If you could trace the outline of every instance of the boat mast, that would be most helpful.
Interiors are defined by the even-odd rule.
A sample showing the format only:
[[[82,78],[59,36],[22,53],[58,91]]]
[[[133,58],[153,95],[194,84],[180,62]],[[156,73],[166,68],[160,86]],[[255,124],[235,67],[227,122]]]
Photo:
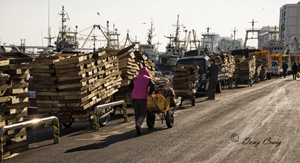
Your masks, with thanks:
[[[179,47],[179,43],[178,45],[179,37],[178,39],[179,35],[179,15],[177,15],[177,20],[176,27],[175,38],[174,39],[175,45],[178,49]]]
[[[151,28],[149,30],[147,42],[149,45],[152,44],[153,32],[154,31],[153,27],[153,23],[151,20]]]
[[[235,49],[235,43],[236,39],[235,41],[236,37],[236,27],[234,27],[234,32],[233,45],[232,49]]]
[[[46,39],[48,39],[48,47],[47,45],[48,54],[50,52],[51,44],[51,40],[55,38],[53,37],[51,37],[51,33],[50,20],[50,0],[48,0],[48,37],[43,37]]]

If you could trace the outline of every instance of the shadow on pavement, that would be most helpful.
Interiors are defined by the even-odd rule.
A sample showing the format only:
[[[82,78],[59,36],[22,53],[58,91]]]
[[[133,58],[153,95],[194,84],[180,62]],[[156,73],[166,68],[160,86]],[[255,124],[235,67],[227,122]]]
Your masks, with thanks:
[[[67,150],[65,153],[69,153],[73,152],[89,150],[99,149],[107,147],[115,143],[116,143],[139,137],[141,137],[144,135],[147,135],[153,132],[162,131],[169,128],[155,128],[153,129],[143,129],[143,135],[140,136],[136,136],[136,130],[134,129],[124,133],[116,135],[112,135],[106,138],[100,142],[99,143],[95,143],[79,147]]]

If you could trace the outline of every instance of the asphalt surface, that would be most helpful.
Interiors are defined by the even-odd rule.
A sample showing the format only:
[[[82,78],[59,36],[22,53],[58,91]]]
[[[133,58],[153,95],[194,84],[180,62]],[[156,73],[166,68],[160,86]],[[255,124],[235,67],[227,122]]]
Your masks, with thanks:
[[[201,96],[196,99],[196,106],[192,107],[189,101],[185,101],[182,107],[178,108],[175,112],[175,123],[173,128],[169,128],[157,118],[154,129],[148,129],[145,122],[143,125],[143,136],[136,136],[134,124],[132,110],[130,110],[130,122],[122,123],[123,119],[121,114],[116,114],[107,125],[96,132],[92,131],[88,122],[76,123],[70,128],[63,128],[61,134],[60,144],[53,144],[52,127],[45,127],[28,131],[28,137],[30,150],[22,152],[18,155],[4,161],[8,163],[27,162],[33,163],[50,162],[78,162],[82,163],[89,162],[203,162],[207,163],[224,162],[232,163],[251,162],[280,162],[284,163],[300,161],[299,139],[300,113],[299,105],[300,99],[300,81],[293,81],[290,76],[285,79],[281,78],[255,84],[251,87],[241,85],[239,88],[228,89],[224,89],[221,94],[216,94],[216,100],[212,101],[205,101],[206,97]]]

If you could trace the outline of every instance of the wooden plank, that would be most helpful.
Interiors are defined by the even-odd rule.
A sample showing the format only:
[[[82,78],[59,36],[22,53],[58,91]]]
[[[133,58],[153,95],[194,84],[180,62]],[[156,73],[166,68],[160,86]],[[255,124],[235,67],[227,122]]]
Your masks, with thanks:
[[[36,77],[37,78],[41,77],[46,78],[47,77],[51,78],[52,77],[56,77],[56,74],[54,73],[39,73],[41,72],[37,73],[31,72],[31,74],[33,77],[34,79]]]
[[[1,96],[0,99],[0,103],[3,103],[11,101],[11,100],[10,96]]]
[[[8,88],[5,94],[8,95],[12,95],[21,93],[28,92],[28,88],[22,89],[24,88]]]
[[[58,89],[64,89],[73,88],[82,87],[86,85],[86,82],[83,82],[79,83],[70,84],[62,85],[58,85]]]
[[[80,71],[84,69],[84,66],[79,66],[78,67],[66,68],[62,69],[58,69],[57,68],[56,73],[66,73],[74,71]]]
[[[9,125],[21,122],[25,121],[24,120],[24,118],[22,117],[18,118],[15,118],[7,120],[6,121],[6,125]]]
[[[81,57],[76,57],[68,58],[63,60],[59,60],[61,61],[55,63],[55,66],[66,65],[74,63],[77,63],[82,62],[82,61],[87,59],[87,56],[79,56]]]
[[[59,100],[37,100],[35,101],[39,104],[59,104]]]
[[[70,76],[66,76],[60,75],[62,76],[58,77],[58,81],[64,81],[78,79],[82,79],[86,77],[86,74],[84,73],[80,75]]]
[[[11,101],[10,99],[9,104],[15,104],[19,103],[28,102],[29,100],[29,98],[27,97],[25,98],[11,98]]]
[[[32,69],[37,69],[50,70],[54,69],[54,64],[49,64],[51,65],[32,65]]]
[[[56,76],[52,77],[45,77],[35,76],[37,77],[33,77],[33,81],[46,81],[44,80],[51,81],[57,81],[58,80]]]
[[[57,92],[36,92],[36,95],[39,96],[57,96],[60,94]]]
[[[55,73],[55,70],[54,69],[32,69],[32,73],[53,73],[51,74]]]

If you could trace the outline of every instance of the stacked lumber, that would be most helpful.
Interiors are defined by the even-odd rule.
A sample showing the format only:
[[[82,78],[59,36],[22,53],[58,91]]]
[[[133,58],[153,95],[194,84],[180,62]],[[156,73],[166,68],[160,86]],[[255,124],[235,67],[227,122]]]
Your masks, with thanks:
[[[210,58],[215,60],[215,64],[219,67],[219,71],[223,73],[224,73],[225,77],[226,80],[233,77],[233,76],[235,69],[235,60],[233,56],[229,55],[225,54],[227,53],[222,53],[220,54],[215,54],[211,56],[212,57]]]
[[[97,94],[94,93],[92,94],[88,91],[89,85],[88,86],[89,81],[93,79],[93,70],[95,69],[94,64],[91,59],[91,55],[82,55],[80,52],[78,55],[74,54],[69,57],[67,53],[63,55],[68,57],[64,58],[54,63],[56,76],[58,80],[58,86],[57,84],[58,92],[56,95],[57,99],[52,101],[57,105],[60,122],[88,121],[87,116],[76,116],[79,114],[85,115],[85,112],[80,112],[87,109],[94,104],[97,97]],[[61,54],[57,54],[61,56]]]
[[[148,59],[147,58],[145,55],[142,55],[138,53],[135,53],[135,57],[136,63],[139,67],[139,69],[144,68],[142,67],[146,67],[148,70],[151,76],[152,81],[155,81],[155,64],[152,60]]]
[[[265,51],[256,51],[258,52],[249,53],[249,56],[255,55],[256,60],[260,60],[258,61],[256,61],[256,65],[259,67],[259,64],[260,66],[261,64],[260,69],[260,73],[256,75],[258,76],[256,76],[257,80],[265,80],[267,76],[267,68],[270,67],[271,67],[271,56],[267,50]],[[259,69],[258,67],[257,70],[259,70]]]
[[[170,82],[168,78],[164,77],[158,77],[157,79],[156,77],[155,85],[166,85],[170,86]]]
[[[31,67],[24,62],[32,61],[32,58],[22,53],[0,53],[1,57],[0,66],[0,90],[1,88],[0,97],[1,108],[0,113],[1,115],[0,126],[9,125],[15,124],[24,121],[24,117],[27,117],[28,113],[27,107],[29,106],[29,100],[28,85],[25,81],[29,74],[29,70]],[[28,143],[26,133],[26,128],[20,128],[22,129],[9,130],[3,135],[4,149],[3,153],[4,157],[7,157],[14,153],[18,153],[28,149]]]
[[[256,58],[255,61],[256,69],[255,73],[253,77],[256,82],[258,82],[260,79],[260,75],[262,67],[262,60],[260,58]]]
[[[123,100],[125,101],[127,105],[132,105],[131,100],[131,93],[128,89],[128,85],[130,84],[131,80],[139,74],[139,70],[145,66],[148,70],[151,76],[152,81],[155,81],[155,66],[154,62],[148,59],[145,56],[138,53],[129,52],[125,52],[122,50],[118,52],[119,66],[120,70],[122,73],[122,82],[121,87],[115,96],[115,100]]]
[[[115,94],[115,99],[116,101],[120,100],[124,100],[128,106],[129,105],[131,104],[131,94],[128,89],[128,85],[129,85],[131,80],[138,75],[139,69],[140,69],[136,62],[134,53],[132,52],[126,52],[124,53],[117,56],[117,57],[119,61],[119,68],[122,73],[121,77],[122,79],[121,86],[119,90],[120,91]]]
[[[176,68],[176,67],[172,69],[172,74],[174,75],[173,82],[173,87],[174,91],[177,96],[180,95],[184,94],[185,95],[194,95],[192,94],[196,93],[197,89],[199,86],[198,82],[199,78],[198,72],[199,68],[198,66],[190,65],[180,65],[180,67]]]
[[[117,55],[117,51],[115,50],[111,50],[107,49],[103,51],[95,55],[95,53],[93,58],[95,61],[95,65],[98,69],[98,78],[100,83],[104,83],[100,86],[102,92],[104,92],[105,93],[101,93],[101,98],[99,95],[99,98],[103,99],[107,98],[111,96],[117,92],[121,86],[122,82],[122,78],[121,75],[122,73],[119,68],[119,61]],[[94,85],[97,86],[97,85],[98,84]]]
[[[36,93],[36,99],[38,108],[37,109],[38,112],[45,113],[60,111],[59,106],[58,108],[59,103],[58,88],[58,82],[56,74],[54,67],[54,63],[59,61],[63,57],[55,56],[51,56],[49,57],[42,57],[36,58],[33,62],[29,63],[32,65],[31,75],[33,76],[33,81]]]
[[[234,79],[235,78],[239,80],[247,80],[251,79],[252,80],[256,71],[255,60],[255,56],[250,56],[247,58],[246,58],[243,56],[238,55],[234,57],[236,62],[235,67]]]
[[[267,66],[268,68],[267,63],[269,63],[265,60],[262,60],[261,63],[261,69],[260,73],[258,77],[260,78],[258,79],[263,81],[266,80],[267,76]]]

